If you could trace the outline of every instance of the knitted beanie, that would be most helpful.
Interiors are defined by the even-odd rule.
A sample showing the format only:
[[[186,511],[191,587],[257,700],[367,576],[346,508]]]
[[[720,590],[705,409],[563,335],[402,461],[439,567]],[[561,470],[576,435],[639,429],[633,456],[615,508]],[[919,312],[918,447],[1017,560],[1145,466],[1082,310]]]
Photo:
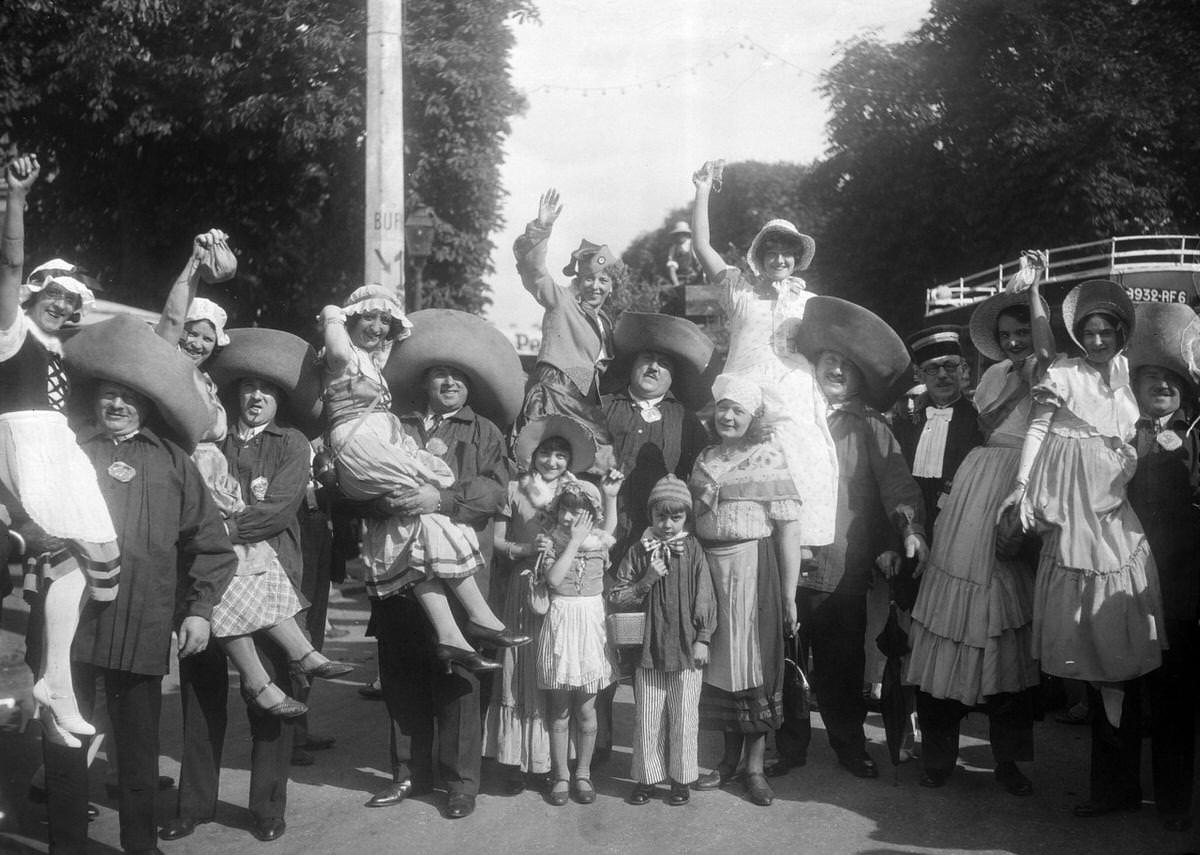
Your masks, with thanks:
[[[659,480],[651,491],[647,503],[647,513],[652,515],[654,506],[661,501],[670,500],[688,507],[692,506],[693,498],[686,484],[674,474],[668,474]]]

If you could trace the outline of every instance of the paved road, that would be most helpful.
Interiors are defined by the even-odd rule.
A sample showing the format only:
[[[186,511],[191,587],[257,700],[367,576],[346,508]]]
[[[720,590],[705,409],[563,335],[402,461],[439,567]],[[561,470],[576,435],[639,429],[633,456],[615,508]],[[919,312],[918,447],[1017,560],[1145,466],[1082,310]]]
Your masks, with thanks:
[[[374,674],[374,644],[362,635],[367,615],[365,599],[359,594],[331,603],[331,620],[351,633],[328,644],[330,656],[362,664],[354,679],[321,683],[313,692],[312,729],[338,738],[335,749],[318,753],[315,766],[293,769],[285,836],[267,845],[250,837],[246,810],[250,741],[241,710],[231,710],[221,804],[216,822],[201,826],[190,838],[160,845],[166,855],[224,855],[228,853],[345,853],[349,855],[408,853],[631,853],[720,852],[855,853],[885,855],[899,853],[1049,855],[1108,853],[1177,853],[1200,848],[1198,833],[1163,832],[1149,802],[1141,812],[1081,821],[1071,816],[1070,806],[1086,797],[1088,731],[1048,721],[1037,725],[1039,761],[1026,769],[1036,785],[1033,798],[1012,798],[992,780],[982,718],[974,715],[966,725],[961,767],[942,791],[918,788],[919,763],[902,764],[893,780],[877,715],[868,720],[876,758],[885,762],[881,780],[859,781],[837,767],[822,733],[815,734],[809,765],[776,782],[777,802],[769,808],[753,806],[739,789],[695,794],[689,806],[673,808],[658,800],[640,808],[627,805],[632,696],[627,686],[618,693],[617,748],[611,761],[593,774],[599,797],[592,806],[551,807],[534,791],[514,797],[500,796],[487,773],[475,815],[456,822],[440,817],[440,793],[388,809],[367,809],[362,805],[371,792],[388,783],[386,717],[382,703],[362,700],[355,689]],[[38,761],[37,725],[22,734],[0,734],[0,853],[45,851],[43,810],[25,801],[26,784]],[[0,634],[0,697],[28,698],[31,679],[19,660],[24,616],[10,598]],[[94,767],[93,797],[102,813],[91,827],[95,854],[119,853],[117,814],[102,785],[105,764],[102,755]],[[179,711],[174,678],[170,678],[164,705],[162,773],[178,775]],[[701,739],[701,765],[716,763],[720,740],[709,733]],[[167,791],[160,804],[163,817],[173,814],[175,792]],[[20,839],[35,841],[26,849]]]

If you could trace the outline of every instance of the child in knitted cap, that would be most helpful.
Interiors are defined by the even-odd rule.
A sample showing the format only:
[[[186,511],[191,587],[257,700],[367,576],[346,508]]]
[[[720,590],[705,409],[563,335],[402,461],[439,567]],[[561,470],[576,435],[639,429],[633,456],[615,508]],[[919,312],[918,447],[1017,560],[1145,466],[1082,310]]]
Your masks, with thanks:
[[[647,619],[634,683],[637,727],[631,773],[636,783],[629,802],[641,806],[652,797],[655,783],[670,780],[669,805],[678,806],[689,802],[689,787],[698,778],[698,710],[703,670],[709,659],[708,644],[717,622],[717,610],[710,572],[702,549],[690,530],[692,497],[685,483],[670,473],[658,481],[650,494],[647,511],[652,524],[625,555],[616,573],[618,581],[607,597],[618,610],[642,609]]]

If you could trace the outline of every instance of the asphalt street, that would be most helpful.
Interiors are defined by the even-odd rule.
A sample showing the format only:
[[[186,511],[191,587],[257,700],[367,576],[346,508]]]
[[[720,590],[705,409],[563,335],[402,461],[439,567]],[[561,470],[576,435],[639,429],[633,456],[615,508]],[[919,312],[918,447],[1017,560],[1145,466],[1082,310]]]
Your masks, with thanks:
[[[1076,855],[1100,853],[1182,853],[1200,848],[1200,831],[1166,832],[1148,798],[1141,811],[1085,820],[1072,817],[1071,806],[1087,798],[1088,729],[1045,720],[1036,728],[1037,762],[1023,766],[1036,787],[1033,797],[1012,797],[993,780],[984,718],[975,714],[966,721],[959,768],[944,789],[919,788],[919,760],[890,767],[878,714],[868,717],[868,735],[883,774],[876,780],[857,779],[836,765],[817,717],[808,765],[774,781],[777,800],[768,808],[752,805],[738,783],[725,790],[695,793],[687,806],[669,807],[661,798],[643,806],[628,806],[632,691],[623,685],[617,696],[616,747],[608,763],[592,771],[598,794],[595,804],[551,807],[538,792],[500,796],[494,768],[485,765],[484,784],[474,815],[457,821],[442,818],[443,792],[379,810],[363,806],[370,794],[389,783],[386,713],[382,702],[362,699],[356,689],[374,677],[375,644],[363,636],[367,617],[366,598],[360,592],[335,597],[329,613],[333,624],[350,632],[326,644],[329,656],[361,665],[349,678],[319,683],[310,697],[312,733],[337,737],[333,749],[315,753],[315,765],[293,768],[284,837],[266,844],[251,837],[246,807],[250,742],[240,700],[233,692],[217,821],[199,826],[189,838],[159,844],[166,855],[223,855],[237,853],[343,853],[359,855],[378,853],[651,853],[798,853]],[[0,853],[45,852],[45,809],[26,800],[29,780],[39,762],[39,725],[31,724],[21,733],[14,718],[0,732]],[[25,614],[12,597],[6,601],[0,641],[0,700],[13,697],[28,710],[31,675],[21,662]],[[106,759],[102,750],[92,769],[92,797],[101,813],[90,827],[96,855],[120,852],[116,804],[105,792]],[[166,680],[162,728],[162,774],[178,776],[180,717],[176,679]],[[711,768],[721,752],[719,735],[701,734],[701,766]],[[173,816],[176,790],[161,793],[160,817]],[[1144,774],[1150,796],[1147,746]]]

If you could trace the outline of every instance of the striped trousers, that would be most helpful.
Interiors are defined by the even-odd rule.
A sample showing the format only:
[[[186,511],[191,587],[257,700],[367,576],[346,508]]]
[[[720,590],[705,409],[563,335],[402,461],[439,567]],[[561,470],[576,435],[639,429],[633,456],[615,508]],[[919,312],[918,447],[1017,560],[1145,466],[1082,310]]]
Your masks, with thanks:
[[[696,669],[667,672],[638,666],[634,680],[637,732],[634,742],[631,775],[637,783],[654,784],[662,782],[668,777],[681,784],[690,784],[698,778],[698,741],[699,719],[698,710],[703,671]]]

